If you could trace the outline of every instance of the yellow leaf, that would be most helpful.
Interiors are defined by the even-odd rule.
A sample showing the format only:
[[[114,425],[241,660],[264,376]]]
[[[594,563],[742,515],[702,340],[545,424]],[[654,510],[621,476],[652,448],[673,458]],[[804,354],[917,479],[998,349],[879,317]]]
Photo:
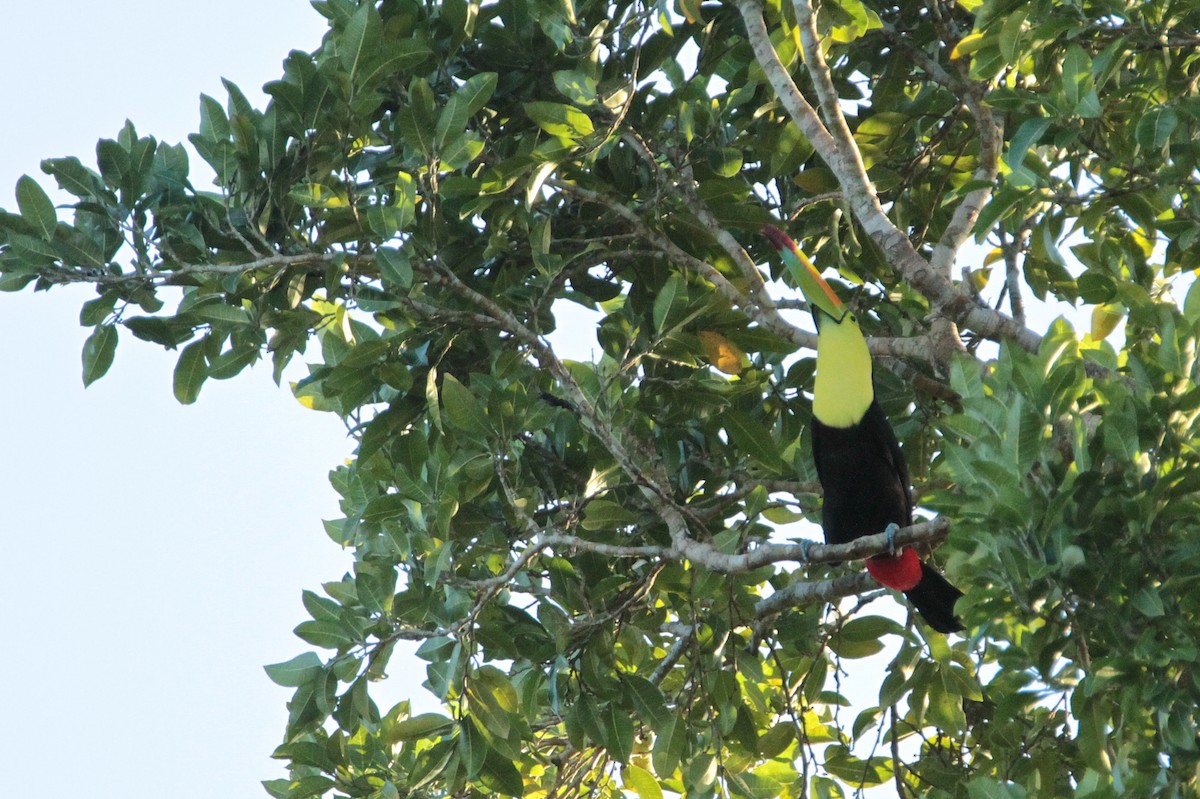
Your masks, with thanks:
[[[712,331],[698,331],[698,336],[709,360],[719,371],[732,375],[739,375],[745,368],[747,361],[745,354],[741,349],[722,334]]]
[[[1092,340],[1098,342],[1103,340],[1114,331],[1125,315],[1126,308],[1121,303],[1107,303],[1094,306],[1091,319],[1091,330],[1090,335]]]
[[[969,55],[977,51],[981,48],[983,42],[984,34],[976,32],[968,35],[958,42],[951,52],[950,57],[954,59]]]
[[[678,0],[677,4],[679,10],[687,20],[690,23],[694,24],[699,23],[703,23],[703,17],[701,11],[701,4],[700,0]]]

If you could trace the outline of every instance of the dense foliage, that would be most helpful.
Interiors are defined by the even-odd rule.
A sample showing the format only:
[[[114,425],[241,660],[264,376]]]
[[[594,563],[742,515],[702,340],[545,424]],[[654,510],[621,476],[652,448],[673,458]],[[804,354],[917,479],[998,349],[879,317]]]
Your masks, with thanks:
[[[275,797],[685,795],[689,797],[840,797],[872,787],[927,797],[1180,796],[1197,794],[1200,590],[1200,390],[1195,384],[1200,292],[1188,289],[1200,239],[1200,4],[1193,0],[826,2],[637,3],[630,0],[321,0],[330,31],[316,53],[291,52],[260,110],[230,83],[226,103],[205,96],[191,149],[215,171],[216,192],[194,187],[188,150],[125,129],[97,146],[94,168],[71,156],[42,163],[71,202],[59,208],[32,177],[17,183],[15,211],[0,213],[0,289],[94,284],[80,320],[94,329],[82,354],[85,384],[100,378],[131,337],[180,351],[173,392],[194,403],[204,385],[270,358],[276,379],[298,353],[316,363],[293,391],[308,406],[345,417],[359,442],[354,461],[331,472],[345,517],[324,523],[330,537],[357,552],[354,572],[303,595],[311,617],[295,633],[315,649],[267,671],[295,691],[282,747],[293,778],[266,784]],[[946,638],[927,631],[831,548],[791,546],[819,506],[807,438],[813,338],[759,226],[782,223],[820,267],[836,269],[871,338],[878,394],[905,445],[921,507],[940,521],[911,528],[900,540],[934,542],[950,577],[969,591],[958,607],[970,634]],[[380,709],[370,696],[399,640],[415,640],[444,713],[412,716],[407,703]],[[580,306],[599,312],[596,363],[563,360],[546,338]],[[1030,320],[1080,302],[1098,306],[1091,332]],[[1124,339],[1105,340],[1124,317]]]

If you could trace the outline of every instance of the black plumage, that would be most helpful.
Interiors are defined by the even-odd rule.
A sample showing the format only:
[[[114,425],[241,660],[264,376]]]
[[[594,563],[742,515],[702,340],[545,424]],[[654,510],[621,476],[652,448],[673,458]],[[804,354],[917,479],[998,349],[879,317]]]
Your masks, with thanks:
[[[904,527],[912,525],[912,500],[908,467],[892,427],[877,401],[873,399],[862,419],[851,427],[841,428],[826,425],[813,418],[812,448],[818,476],[823,488],[822,526],[827,544],[839,544],[882,532],[892,523]],[[965,628],[954,614],[954,604],[963,594],[927,563],[921,562],[921,581],[903,593],[933,629],[943,633],[959,631]]]
[[[874,399],[858,424],[845,428],[831,427],[813,418],[812,449],[819,480],[825,488],[822,521],[826,543],[843,544],[863,536],[881,533],[892,522],[903,528],[911,524],[912,512],[909,472],[895,435],[881,407]]]

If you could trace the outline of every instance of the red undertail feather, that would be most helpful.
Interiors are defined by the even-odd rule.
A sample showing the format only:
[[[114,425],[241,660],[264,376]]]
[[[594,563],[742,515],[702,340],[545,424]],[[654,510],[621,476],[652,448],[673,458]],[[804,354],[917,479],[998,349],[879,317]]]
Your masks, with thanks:
[[[903,592],[911,590],[919,584],[922,576],[921,563],[915,551],[910,547],[905,547],[897,556],[880,555],[866,559],[866,568],[875,580],[886,587]]]
[[[965,629],[954,613],[954,604],[963,594],[934,569],[921,561],[911,547],[906,547],[898,556],[876,556],[866,560],[867,571],[882,585],[903,592],[907,598],[925,621],[935,630],[942,633],[956,632]]]

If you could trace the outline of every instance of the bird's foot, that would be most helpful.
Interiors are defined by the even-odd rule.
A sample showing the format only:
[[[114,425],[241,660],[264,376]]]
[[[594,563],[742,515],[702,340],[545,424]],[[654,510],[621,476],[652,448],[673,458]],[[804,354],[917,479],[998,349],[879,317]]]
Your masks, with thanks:
[[[901,528],[897,523],[893,522],[888,524],[884,532],[886,538],[887,550],[887,554],[893,557],[897,554],[896,549],[895,536]]]

